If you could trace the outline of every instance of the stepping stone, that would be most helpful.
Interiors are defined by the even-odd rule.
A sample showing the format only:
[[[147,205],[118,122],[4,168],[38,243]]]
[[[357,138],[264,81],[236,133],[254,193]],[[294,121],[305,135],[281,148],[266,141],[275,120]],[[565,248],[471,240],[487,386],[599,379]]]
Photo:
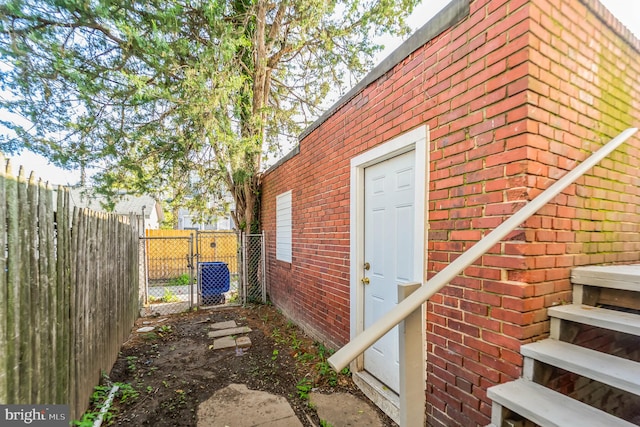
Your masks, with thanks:
[[[246,336],[243,336],[236,339],[236,346],[244,349],[248,349],[252,344],[250,338]]]
[[[260,391],[250,390],[244,384],[231,384],[225,388],[218,390],[208,399],[200,404],[197,411],[197,427],[223,427],[227,426],[240,427],[254,427],[258,426],[267,427],[302,427],[303,425],[297,417],[292,407],[284,397]]]
[[[216,330],[228,329],[232,328],[236,328],[237,326],[236,322],[233,320],[229,320],[231,321],[220,322],[210,325],[210,328]]]
[[[141,333],[150,332],[154,330],[156,328],[152,326],[146,326],[148,327],[144,327],[137,329],[137,332]]]
[[[215,350],[229,348],[235,348],[236,346],[236,340],[230,337],[230,336],[227,336],[214,340],[212,349]]]
[[[355,396],[348,393],[338,393],[324,394],[316,392],[309,393],[309,403],[314,406],[320,419],[325,421],[326,425],[339,426],[361,426],[382,427],[383,425],[380,419],[374,410],[363,400]]]
[[[237,335],[247,333],[253,331],[249,327],[244,326],[240,327],[218,330],[211,331],[207,334],[209,338],[215,338],[232,335]]]

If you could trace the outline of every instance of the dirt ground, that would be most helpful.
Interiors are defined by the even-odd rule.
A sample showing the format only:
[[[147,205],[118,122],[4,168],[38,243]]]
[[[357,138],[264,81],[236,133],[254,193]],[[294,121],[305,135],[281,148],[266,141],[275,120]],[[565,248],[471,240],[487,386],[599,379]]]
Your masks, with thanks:
[[[131,336],[121,349],[120,355],[106,381],[130,384],[135,392],[118,396],[115,405],[115,415],[110,421],[111,425],[134,426],[195,426],[198,405],[218,390],[232,383],[244,384],[250,389],[259,390],[283,396],[287,399],[303,424],[320,426],[318,415],[308,403],[308,393],[313,390],[329,393],[333,391],[348,392],[363,398],[362,393],[354,386],[349,373],[337,375],[325,362],[331,351],[308,337],[296,326],[287,320],[271,304],[245,307],[217,308],[169,316],[138,319]],[[233,349],[214,350],[210,348],[214,340],[207,336],[211,323],[235,320],[239,326],[247,326],[253,330],[247,334],[253,344],[244,353]],[[383,412],[378,411],[386,426],[396,426]],[[134,331],[145,326],[156,326],[153,332],[139,333]]]

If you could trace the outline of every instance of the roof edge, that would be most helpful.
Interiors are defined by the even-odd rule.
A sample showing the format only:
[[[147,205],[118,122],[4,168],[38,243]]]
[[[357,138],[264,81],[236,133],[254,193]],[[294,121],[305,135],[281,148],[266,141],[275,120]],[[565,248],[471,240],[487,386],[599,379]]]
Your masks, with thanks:
[[[591,12],[617,35],[625,41],[631,48],[640,53],[640,39],[633,34],[625,24],[624,24],[598,0],[580,0]]]
[[[301,141],[309,135],[338,110],[371,84],[377,80],[386,73],[415,51],[440,34],[469,15],[470,11],[470,0],[452,0],[449,4],[412,35],[370,72],[355,86],[327,110],[314,122],[310,125],[299,135],[298,140]]]
[[[268,168],[263,172],[263,176],[278,168],[281,165],[286,162],[290,159],[300,153],[300,148],[299,144],[295,144],[297,145],[292,149],[283,157],[278,160],[278,161]]]

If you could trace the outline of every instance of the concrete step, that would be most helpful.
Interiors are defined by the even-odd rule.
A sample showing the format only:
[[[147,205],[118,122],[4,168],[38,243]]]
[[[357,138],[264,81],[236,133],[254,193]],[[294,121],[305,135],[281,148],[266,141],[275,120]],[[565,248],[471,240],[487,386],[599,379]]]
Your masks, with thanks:
[[[563,306],[549,307],[548,314],[552,319],[552,338],[558,338],[554,334],[554,327],[553,323],[554,319],[560,319],[589,325],[606,329],[630,334],[640,336],[640,315],[590,306],[586,305],[572,304]]]
[[[521,354],[527,358],[533,359],[580,375],[591,379],[640,396],[640,363],[625,359],[557,340],[549,339],[521,346]]]
[[[632,265],[596,266],[579,267],[572,269],[571,280],[573,284],[594,286],[606,288],[636,291],[640,292],[640,264]]]
[[[492,423],[496,425],[501,425],[503,420],[497,419],[503,412],[501,407],[507,408],[516,413],[541,426],[573,427],[634,426],[633,424],[540,385],[523,379],[514,381],[489,388],[487,394],[494,403]]]

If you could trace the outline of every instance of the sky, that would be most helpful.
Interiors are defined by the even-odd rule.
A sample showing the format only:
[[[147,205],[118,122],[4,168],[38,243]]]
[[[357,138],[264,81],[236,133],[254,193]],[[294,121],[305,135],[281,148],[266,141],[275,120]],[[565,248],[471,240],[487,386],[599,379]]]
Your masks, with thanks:
[[[18,165],[24,165],[27,174],[33,169],[38,176],[55,184],[76,184],[79,180],[80,171],[71,171],[60,169],[49,163],[42,157],[26,151],[12,159],[13,170],[17,173]],[[640,1],[634,0],[600,0],[604,5],[628,28],[640,39]],[[448,4],[450,0],[423,0],[408,19],[407,23],[414,31],[421,27],[432,17]],[[385,49],[375,57],[378,64],[404,41],[398,37],[385,37],[380,39],[379,43],[385,45]]]

